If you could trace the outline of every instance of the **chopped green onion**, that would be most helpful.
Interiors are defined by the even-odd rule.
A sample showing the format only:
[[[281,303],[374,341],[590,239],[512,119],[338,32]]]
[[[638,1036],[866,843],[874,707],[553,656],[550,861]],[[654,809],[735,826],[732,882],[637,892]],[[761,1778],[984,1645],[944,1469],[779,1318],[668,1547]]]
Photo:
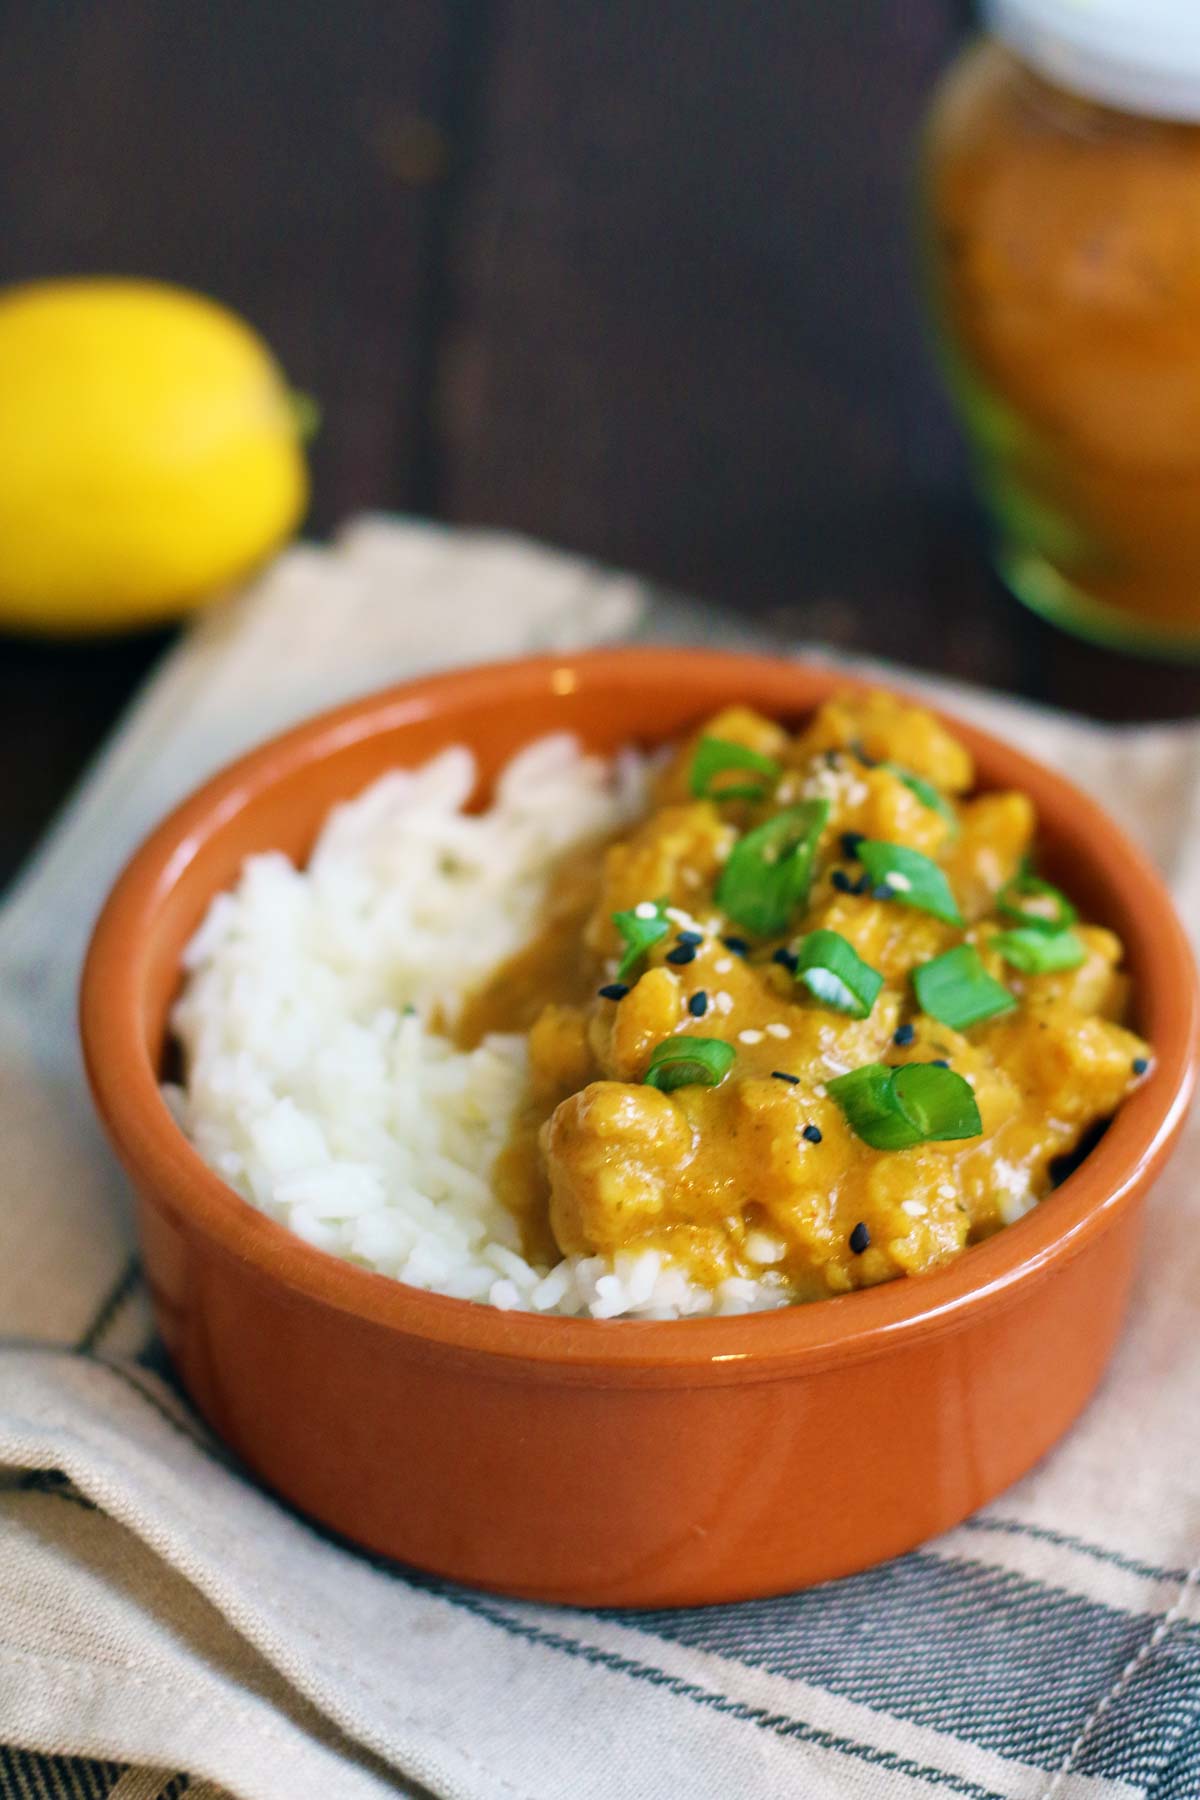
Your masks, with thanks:
[[[1023,869],[1000,890],[996,900],[996,910],[1006,917],[1036,931],[1054,933],[1068,928],[1078,920],[1077,910],[1060,890],[1027,870]]]
[[[616,974],[617,981],[625,981],[649,948],[670,932],[670,923],[663,915],[666,901],[653,902],[655,912],[643,914],[639,909],[613,913],[612,918],[625,946]],[[652,903],[641,903],[646,906]]]
[[[784,932],[795,909],[807,899],[812,877],[815,852],[829,813],[829,803],[824,800],[809,800],[784,810],[740,838],[721,871],[715,890],[716,903],[742,927],[766,938]]]
[[[733,1046],[723,1040],[682,1035],[661,1041],[652,1052],[643,1082],[665,1092],[689,1085],[717,1086],[734,1062],[735,1054]]]
[[[899,903],[927,912],[946,924],[961,925],[963,920],[946,876],[940,867],[928,857],[908,847],[877,840],[864,839],[858,849],[858,855],[874,884],[888,886],[893,899]]]
[[[896,776],[926,807],[938,813],[956,836],[959,828],[959,820],[952,804],[930,781],[893,762],[887,762],[883,766]]]
[[[966,1079],[951,1069],[931,1063],[912,1063],[894,1068],[875,1062],[827,1082],[827,1092],[835,1099],[852,1130],[872,1148],[884,1150],[909,1148],[927,1142],[958,1140],[982,1135],[982,1123],[974,1093]]]
[[[1068,971],[1079,967],[1086,959],[1087,952],[1084,944],[1074,931],[1067,929],[1049,932],[1025,926],[998,933],[991,940],[991,948],[998,952],[1010,965],[1024,973],[1033,974]]]
[[[912,977],[919,1005],[925,1014],[957,1030],[962,1030],[993,1016],[1013,1010],[1017,1003],[1010,991],[988,973],[974,947],[963,944],[915,968]]]
[[[805,938],[798,954],[796,979],[804,984],[815,998],[834,1010],[860,1019],[869,1016],[883,983],[883,976],[859,957],[853,946],[841,933],[828,929],[817,929]]]
[[[693,796],[721,801],[731,799],[763,799],[769,782],[776,780],[782,772],[780,764],[773,759],[748,747],[715,737],[705,736],[700,739],[690,769],[690,790]],[[752,771],[769,779],[763,782],[714,786],[715,778],[724,772],[738,770]]]

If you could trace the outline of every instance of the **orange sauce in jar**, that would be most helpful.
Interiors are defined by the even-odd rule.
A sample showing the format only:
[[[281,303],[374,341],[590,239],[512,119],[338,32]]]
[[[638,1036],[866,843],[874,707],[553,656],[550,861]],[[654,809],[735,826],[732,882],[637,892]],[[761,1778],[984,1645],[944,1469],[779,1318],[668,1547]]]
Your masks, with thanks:
[[[1008,584],[1028,604],[1084,635],[1138,647],[1200,655],[1200,125],[1128,112],[1055,86],[996,41],[984,39],[969,48],[944,78],[929,117],[923,156],[924,229],[928,271],[944,364],[967,430],[976,478],[995,529],[997,563]]]

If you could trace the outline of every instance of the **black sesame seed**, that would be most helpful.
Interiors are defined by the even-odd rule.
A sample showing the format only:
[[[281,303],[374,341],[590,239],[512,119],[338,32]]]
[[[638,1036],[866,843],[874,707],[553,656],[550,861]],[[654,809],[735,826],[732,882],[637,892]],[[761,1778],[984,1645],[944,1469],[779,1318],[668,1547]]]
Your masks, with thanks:
[[[950,1065],[949,1061],[945,1059],[933,1059],[930,1066],[948,1069]]]
[[[910,1023],[905,1023],[898,1027],[893,1036],[893,1043],[901,1047],[912,1044],[915,1038],[915,1027]]]
[[[870,768],[877,767],[878,760],[867,753],[861,742],[856,742],[853,747],[853,752],[863,766]]]
[[[854,1227],[849,1238],[849,1244],[851,1251],[857,1255],[863,1253],[870,1245],[870,1235],[869,1230],[865,1222],[860,1221]]]
[[[797,1076],[780,1070],[771,1071],[773,1078],[778,1079],[786,1083],[793,1085],[797,1085],[801,1079]]]
[[[694,946],[687,944],[681,944],[668,952],[665,959],[669,963],[675,965],[686,965],[695,960],[696,952]]]
[[[699,946],[703,941],[703,933],[692,930],[682,930],[677,933],[677,941],[682,945]]]
[[[872,891],[873,898],[883,901],[889,901],[894,898],[894,891],[886,882],[875,887]]]
[[[708,998],[705,991],[699,990],[692,995],[688,1002],[688,1012],[695,1017],[704,1017],[708,1007]]]
[[[726,949],[738,956],[748,955],[749,947],[747,940],[737,936],[725,936],[721,940]]]
[[[841,836],[841,843],[844,855],[850,859],[857,859],[860,845],[864,840],[864,834],[853,831],[846,831]]]
[[[804,1127],[802,1135],[809,1143],[817,1144],[821,1142],[823,1135],[820,1129],[815,1124],[809,1124]]]
[[[855,894],[862,895],[868,893],[871,887],[871,878],[868,874],[864,872],[855,883],[852,890]]]
[[[853,885],[851,879],[843,869],[834,869],[831,878],[832,885],[838,892],[849,893],[853,891]]]
[[[825,761],[828,768],[833,769],[838,768],[840,760],[840,753],[835,750],[828,750],[825,754]]]
[[[1132,1069],[1134,1074],[1140,1076],[1145,1074],[1149,1067],[1149,1059],[1139,1056],[1132,1061]]]
[[[615,1001],[623,999],[630,992],[629,985],[617,982],[603,985],[598,991],[599,997]]]
[[[775,950],[772,957],[773,962],[794,973],[798,966],[799,959],[797,954],[783,945]]]

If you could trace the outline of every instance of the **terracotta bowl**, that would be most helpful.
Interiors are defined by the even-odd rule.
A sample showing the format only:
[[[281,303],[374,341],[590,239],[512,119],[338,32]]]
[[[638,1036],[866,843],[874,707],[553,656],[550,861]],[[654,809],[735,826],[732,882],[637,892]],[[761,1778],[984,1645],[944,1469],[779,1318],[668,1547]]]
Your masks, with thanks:
[[[452,742],[472,745],[487,781],[520,744],[566,727],[598,750],[667,739],[734,698],[793,722],[847,680],[817,667],[703,651],[626,650],[471,669],[397,688],[328,713],[257,750],[209,782],[156,830],[119,879],[95,931],[82,987],[82,1038],[97,1107],[137,1193],[144,1264],[162,1337],[198,1410],[262,1480],[308,1515],[364,1546],[444,1576],[537,1600],[612,1605],[692,1604],[771,1594],[864,1568],[950,1527],[1025,1472],[1067,1428],[1095,1389],[1126,1311],[1145,1193],[1169,1154],[1194,1087],[1198,995],[1191,953],[1160,878],[1099,807],[1055,774],[971,727],[953,723],[978,760],[981,785],[1025,788],[1041,814],[1044,859],[1091,915],[1122,934],[1136,988],[1137,1023],[1155,1046],[1154,1070],[1079,1169],[1032,1213],[939,1272],[808,1306],[745,1317],[674,1322],[599,1322],[505,1312],[416,1290],[315,1250],[251,1208],[206,1167],[172,1121],[156,1085],[182,948],[216,892],[232,883],[245,856],[271,847],[303,860],[328,809],[392,765],[416,764]]]

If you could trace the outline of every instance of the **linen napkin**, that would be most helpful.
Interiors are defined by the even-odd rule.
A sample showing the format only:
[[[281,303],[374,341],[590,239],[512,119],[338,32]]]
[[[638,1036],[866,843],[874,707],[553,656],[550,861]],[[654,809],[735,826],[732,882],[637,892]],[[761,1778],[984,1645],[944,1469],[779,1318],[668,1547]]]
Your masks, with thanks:
[[[113,876],[137,840],[176,799],[230,755],[319,706],[438,665],[606,639],[755,643],[736,621],[515,539],[365,519],[329,548],[292,550],[252,589],[196,625],[162,667],[0,913],[0,1739],[0,1795],[271,1800],[367,1800],[420,1792],[462,1800],[628,1800],[643,1796],[799,1796],[803,1800],[910,1800],[937,1794],[976,1800],[1195,1800],[1200,1794],[1200,1204],[1192,1173],[1200,1137],[1195,1129],[1151,1200],[1147,1248],[1129,1329],[1102,1392],[1063,1444],[1020,1484],[948,1536],[879,1569],[788,1598],[705,1609],[634,1614],[549,1609],[474,1593],[362,1555],[319,1532],[261,1490],[192,1414],[157,1349],[138,1276],[124,1185],[91,1117],[76,1048],[73,998],[87,930]],[[1164,867],[1192,930],[1200,933],[1200,728],[1106,729],[1009,701],[906,678],[1063,768],[1098,794]]]

